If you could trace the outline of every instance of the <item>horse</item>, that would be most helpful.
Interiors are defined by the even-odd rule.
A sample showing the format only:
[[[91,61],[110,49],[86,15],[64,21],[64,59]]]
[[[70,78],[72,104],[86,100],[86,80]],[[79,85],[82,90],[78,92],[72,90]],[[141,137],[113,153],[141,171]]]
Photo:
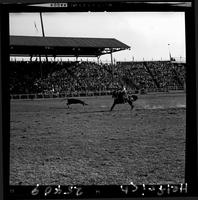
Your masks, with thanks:
[[[120,91],[113,91],[112,94],[112,98],[114,98],[114,101],[112,106],[111,107],[110,111],[112,111],[115,105],[117,104],[121,104],[128,103],[131,107],[131,111],[134,107],[133,102],[137,100],[138,98],[138,96],[136,95],[126,95],[124,92]]]

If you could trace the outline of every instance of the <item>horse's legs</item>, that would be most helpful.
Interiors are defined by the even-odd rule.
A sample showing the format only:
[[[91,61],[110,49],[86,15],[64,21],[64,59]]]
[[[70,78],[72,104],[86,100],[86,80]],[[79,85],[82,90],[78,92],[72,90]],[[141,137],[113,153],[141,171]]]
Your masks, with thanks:
[[[115,100],[113,104],[111,107],[110,111],[112,111],[115,105],[116,105]]]
[[[127,101],[131,107],[131,111],[134,107],[134,106],[132,102],[133,101],[128,100]]]

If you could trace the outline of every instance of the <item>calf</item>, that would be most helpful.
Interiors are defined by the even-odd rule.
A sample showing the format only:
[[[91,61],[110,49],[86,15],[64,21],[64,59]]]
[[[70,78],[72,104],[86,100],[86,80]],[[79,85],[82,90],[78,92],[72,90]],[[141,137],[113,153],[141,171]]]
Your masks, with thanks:
[[[87,104],[83,101],[78,99],[69,98],[68,100],[67,98],[67,105],[69,108],[69,105],[74,104],[80,104],[84,106],[89,104]]]

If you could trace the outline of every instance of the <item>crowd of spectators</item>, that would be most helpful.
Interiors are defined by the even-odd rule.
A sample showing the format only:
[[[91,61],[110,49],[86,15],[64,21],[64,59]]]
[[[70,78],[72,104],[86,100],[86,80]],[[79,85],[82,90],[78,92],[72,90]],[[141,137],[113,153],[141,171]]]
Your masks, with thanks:
[[[10,91],[11,94],[38,94],[61,93],[67,93],[95,91],[110,91],[120,87],[123,84],[127,84],[127,87],[137,90],[168,89],[178,89],[183,88],[185,81],[185,64],[174,64],[168,61],[136,62],[121,62],[114,65],[91,62],[49,62],[27,61],[13,61],[9,63],[9,69],[10,73],[9,77]]]

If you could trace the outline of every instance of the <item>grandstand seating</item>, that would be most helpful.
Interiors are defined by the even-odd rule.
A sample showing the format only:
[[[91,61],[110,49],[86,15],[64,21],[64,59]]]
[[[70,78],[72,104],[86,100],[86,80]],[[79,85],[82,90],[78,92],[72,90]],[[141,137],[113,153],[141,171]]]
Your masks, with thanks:
[[[151,91],[166,91],[172,89],[183,89],[185,82],[185,65],[183,64],[178,65],[167,61],[138,62],[124,63],[119,63],[113,66],[106,64],[99,64],[92,62],[46,62],[28,61],[22,62],[16,61],[9,64],[10,77],[9,75],[10,93],[12,96],[20,95],[35,94],[38,98],[38,95],[43,96],[65,96],[62,94],[73,95],[90,95],[95,93],[100,94],[109,94],[110,91],[120,87],[120,83],[126,83],[132,90]]]

